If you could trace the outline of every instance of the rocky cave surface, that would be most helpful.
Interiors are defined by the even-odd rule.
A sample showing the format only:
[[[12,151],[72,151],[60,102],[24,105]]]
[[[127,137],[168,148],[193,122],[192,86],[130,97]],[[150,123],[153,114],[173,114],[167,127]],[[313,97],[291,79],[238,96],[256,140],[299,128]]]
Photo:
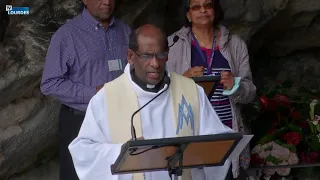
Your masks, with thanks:
[[[0,27],[0,179],[20,180],[37,179],[53,180],[58,178],[57,139],[57,125],[58,113],[60,104],[52,98],[44,97],[39,90],[40,81],[46,53],[52,34],[69,19],[81,12],[82,6],[81,0],[0,0]],[[267,86],[270,81],[292,79],[295,83],[295,87],[305,86],[311,89],[320,89],[320,0],[221,0],[225,15],[224,24],[230,28],[232,32],[241,36],[248,44],[255,84],[260,88]],[[115,13],[117,17],[122,19],[133,28],[143,23],[155,23],[164,28],[168,35],[183,26],[184,17],[182,0],[117,0],[119,4]],[[30,16],[7,16],[4,7],[9,2],[15,6],[30,6]],[[294,90],[293,93],[300,93]]]

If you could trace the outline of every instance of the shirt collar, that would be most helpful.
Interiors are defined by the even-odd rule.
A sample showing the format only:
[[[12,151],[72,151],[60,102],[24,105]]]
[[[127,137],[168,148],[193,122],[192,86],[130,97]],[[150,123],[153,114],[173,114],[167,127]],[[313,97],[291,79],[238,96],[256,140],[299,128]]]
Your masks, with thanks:
[[[138,98],[143,97],[150,98],[154,98],[154,96],[160,93],[165,90],[166,90],[166,89],[168,85],[166,83],[164,86],[161,90],[155,93],[156,92],[151,92],[143,90],[140,86],[135,83],[132,79],[130,71],[131,71],[131,65],[129,64],[127,64],[124,70],[124,73],[128,78],[131,83],[132,88],[133,88],[136,93]],[[168,75],[170,78],[169,74],[168,72]]]
[[[91,15],[85,7],[82,12],[82,18],[90,25],[88,26],[93,26],[91,27],[95,28],[103,27],[102,24]],[[116,18],[112,17],[110,22],[108,26],[108,27],[112,27],[115,23],[115,19]]]

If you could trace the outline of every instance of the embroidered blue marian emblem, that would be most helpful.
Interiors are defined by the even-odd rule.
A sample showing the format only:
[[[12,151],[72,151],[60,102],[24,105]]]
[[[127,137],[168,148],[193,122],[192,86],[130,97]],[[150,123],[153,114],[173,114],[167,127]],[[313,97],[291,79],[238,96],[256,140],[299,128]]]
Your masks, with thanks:
[[[193,133],[193,135],[195,135],[194,126],[194,116],[192,108],[190,103],[187,103],[187,102],[184,96],[182,94],[182,99],[180,105],[179,103],[178,118],[178,122],[177,126],[176,135],[178,135],[180,130],[185,126],[189,127],[189,122]]]

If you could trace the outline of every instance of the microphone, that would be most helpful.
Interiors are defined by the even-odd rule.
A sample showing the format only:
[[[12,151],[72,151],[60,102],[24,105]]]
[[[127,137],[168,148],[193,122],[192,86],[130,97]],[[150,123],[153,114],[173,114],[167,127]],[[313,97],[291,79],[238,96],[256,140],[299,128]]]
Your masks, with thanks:
[[[131,132],[132,140],[136,140],[136,134],[135,129],[133,123],[133,119],[135,115],[150,103],[153,101],[163,93],[168,90],[171,80],[170,79],[168,76],[165,76],[164,79],[164,83],[167,84],[167,85],[166,89],[157,95],[144,105],[132,114],[131,119]]]
[[[173,46],[179,39],[179,36],[175,35],[173,39],[173,41],[172,45],[169,46],[169,48]]]

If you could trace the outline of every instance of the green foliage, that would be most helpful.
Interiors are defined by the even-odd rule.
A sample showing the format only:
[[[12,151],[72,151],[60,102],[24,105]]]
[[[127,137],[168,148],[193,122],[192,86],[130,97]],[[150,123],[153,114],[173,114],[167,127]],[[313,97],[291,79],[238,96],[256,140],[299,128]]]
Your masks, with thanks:
[[[284,161],[280,159],[278,159],[270,155],[264,160],[271,162],[276,165],[278,165],[282,163]]]
[[[307,137],[306,140],[306,141],[308,145],[311,150],[316,152],[320,152],[320,145],[319,138],[316,136],[309,136],[311,137]]]
[[[315,135],[316,133],[317,135],[317,128],[313,123],[309,121],[308,123],[311,133]]]
[[[286,148],[290,150],[290,152],[297,153],[297,151],[296,147],[290,144],[282,143],[281,145]],[[279,143],[281,143],[280,140]]]
[[[262,144],[262,145],[272,141],[277,137],[273,134],[268,134],[264,136],[258,141],[258,144]]]

